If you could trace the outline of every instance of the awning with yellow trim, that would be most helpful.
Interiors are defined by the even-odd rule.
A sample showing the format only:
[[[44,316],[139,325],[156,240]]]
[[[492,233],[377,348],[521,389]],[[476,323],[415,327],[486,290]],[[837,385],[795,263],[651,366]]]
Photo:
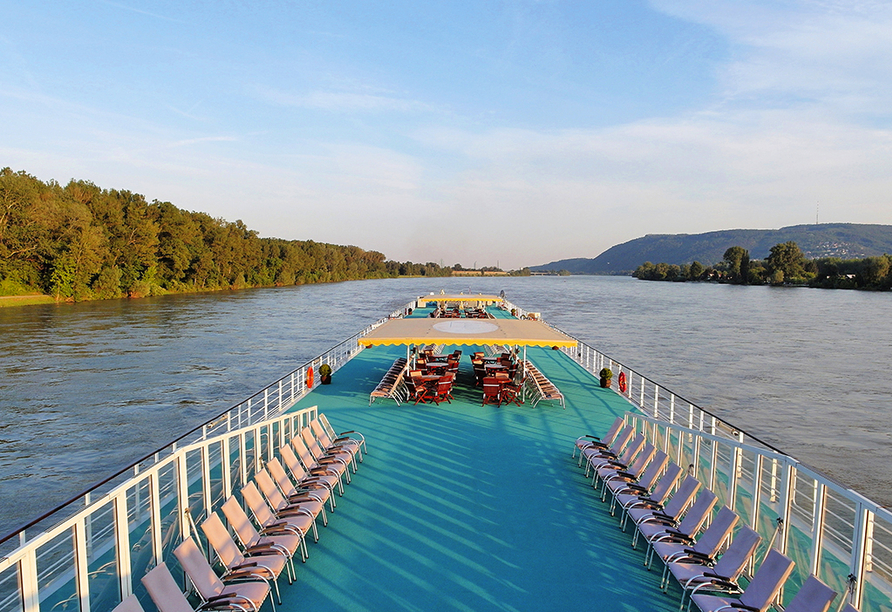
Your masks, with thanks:
[[[435,302],[439,304],[448,303],[459,303],[463,305],[471,305],[480,306],[498,303],[502,301],[501,297],[495,295],[473,294],[447,294],[443,293],[439,294],[421,295],[417,301],[426,303]]]
[[[409,318],[389,320],[358,341],[367,346],[392,345],[424,345],[429,344],[462,345],[546,346],[573,347],[578,343],[568,336],[549,327],[541,321],[510,319],[463,319]]]

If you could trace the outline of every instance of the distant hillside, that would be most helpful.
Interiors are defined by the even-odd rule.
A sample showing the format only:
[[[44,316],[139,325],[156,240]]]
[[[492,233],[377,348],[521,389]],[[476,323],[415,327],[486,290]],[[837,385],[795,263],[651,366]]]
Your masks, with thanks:
[[[820,224],[791,226],[774,230],[725,230],[700,234],[648,235],[612,247],[594,258],[581,258],[567,259],[530,267],[531,271],[553,271],[566,270],[574,274],[618,274],[629,273],[646,261],[681,265],[697,261],[705,265],[712,265],[721,261],[724,253],[729,247],[738,246],[748,249],[752,259],[765,259],[769,254],[770,248],[779,243],[795,241],[807,258],[837,257],[844,259],[862,258],[892,253],[892,226],[868,224]]]

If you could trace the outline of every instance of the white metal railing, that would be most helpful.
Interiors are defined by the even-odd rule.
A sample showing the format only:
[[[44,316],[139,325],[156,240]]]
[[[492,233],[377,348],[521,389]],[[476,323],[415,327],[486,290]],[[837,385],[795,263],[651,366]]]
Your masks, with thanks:
[[[182,519],[187,511],[194,517],[207,516],[251,480],[264,463],[317,415],[317,407],[312,407],[253,424],[218,432],[181,446],[101,495],[94,495],[89,505],[35,537],[0,560],[0,612],[42,612],[72,609],[85,612],[110,610],[131,593],[144,594],[140,579],[148,569],[162,561],[173,567],[179,567],[171,551],[190,531],[189,522]]]
[[[718,495],[720,505],[727,505],[763,536],[762,556],[770,545],[794,559],[800,584],[810,573],[816,575],[863,611],[886,610],[892,603],[892,513],[858,493],[839,484],[800,463],[792,457],[765,447],[683,426],[644,414],[629,412],[625,420],[704,484]]]
[[[0,554],[16,545],[21,546],[27,542],[33,533],[40,533],[75,513],[95,498],[130,476],[135,475],[164,459],[183,445],[225,432],[251,425],[283,413],[308,393],[320,380],[318,369],[323,364],[328,364],[334,372],[364,349],[359,340],[389,319],[402,317],[414,303],[410,303],[386,317],[382,318],[315,358],[259,391],[239,404],[214,417],[161,448],[129,465],[18,529],[0,538]],[[0,576],[0,590],[3,583]]]

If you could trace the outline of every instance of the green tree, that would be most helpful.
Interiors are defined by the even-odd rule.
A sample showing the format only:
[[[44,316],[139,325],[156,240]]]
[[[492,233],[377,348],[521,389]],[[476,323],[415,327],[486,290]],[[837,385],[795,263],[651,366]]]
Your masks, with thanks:
[[[803,253],[794,241],[774,245],[770,250],[770,254],[766,262],[773,285],[785,282],[804,282],[806,275],[804,267],[806,262]],[[777,272],[783,273],[779,278]]]
[[[739,246],[733,246],[726,250],[723,257],[729,281],[735,283],[745,283],[747,271],[749,264],[749,251]]]
[[[700,280],[704,273],[704,266],[697,261],[693,261],[690,265],[688,272],[688,278],[693,281]]]

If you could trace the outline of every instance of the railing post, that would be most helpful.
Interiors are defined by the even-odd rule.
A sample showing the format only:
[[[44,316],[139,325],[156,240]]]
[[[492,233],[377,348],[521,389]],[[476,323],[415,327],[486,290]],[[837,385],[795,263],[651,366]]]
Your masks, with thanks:
[[[129,532],[127,499],[126,488],[114,498],[115,522],[115,542],[118,570],[120,591],[122,600],[132,593],[132,583],[130,553],[131,550]]]
[[[80,607],[80,612],[90,612],[89,571],[89,560],[87,552],[86,535],[86,520],[90,517],[86,516],[82,516],[74,523],[74,546],[75,568],[75,581]]]

